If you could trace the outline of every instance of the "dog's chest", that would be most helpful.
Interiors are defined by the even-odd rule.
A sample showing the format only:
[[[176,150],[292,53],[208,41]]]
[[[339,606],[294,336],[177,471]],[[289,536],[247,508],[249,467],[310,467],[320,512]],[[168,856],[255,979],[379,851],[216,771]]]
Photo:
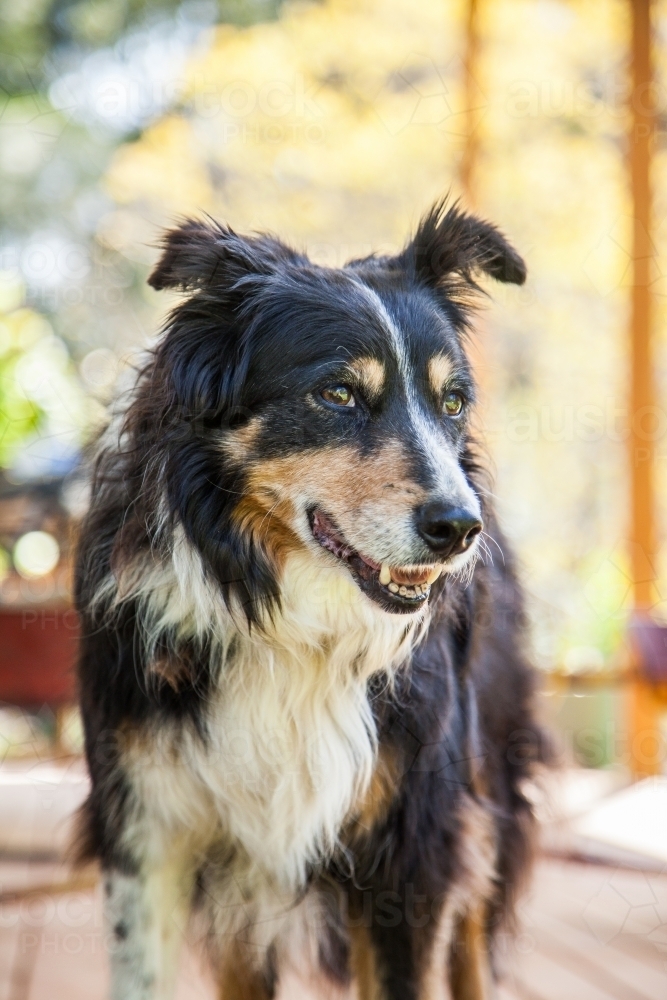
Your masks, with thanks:
[[[335,846],[344,820],[370,780],[375,760],[375,729],[364,678],[331,684],[320,672],[327,668],[323,658],[296,658],[255,649],[252,664],[237,662],[224,676],[207,712],[207,740],[182,732],[164,744],[154,758],[159,767],[152,769],[142,760],[140,773],[135,769],[136,780],[142,783],[141,797],[153,802],[158,826],[172,828],[185,821],[206,840],[221,838],[240,849],[252,867],[285,888],[297,888],[305,883],[308,866],[327,857]]]
[[[187,826],[197,832],[200,849],[221,837],[253,866],[287,888],[303,886],[309,866],[327,857],[336,846],[342,826],[370,782],[376,758],[376,731],[368,693],[368,678],[406,661],[413,635],[401,620],[379,613],[357,593],[346,574],[324,573],[309,558],[292,558],[284,570],[282,611],[273,624],[252,633],[237,629],[232,619],[212,619],[213,632],[223,639],[218,684],[202,711],[205,739],[190,729],[176,726],[150,747],[160,768],[146,767],[146,740],[138,748],[134,779],[141,784],[139,798],[153,803],[154,827],[166,831]],[[179,589],[186,596],[192,589]]]
[[[243,684],[222,692],[211,713],[211,731],[219,766],[200,769],[199,778],[209,791],[227,829],[255,861],[287,883],[300,883],[305,877],[307,864],[330,852],[335,845],[339,830],[356,797],[364,790],[372,772],[375,752],[374,727],[363,682],[324,692],[314,689],[295,664],[273,662],[271,673],[249,689]]]

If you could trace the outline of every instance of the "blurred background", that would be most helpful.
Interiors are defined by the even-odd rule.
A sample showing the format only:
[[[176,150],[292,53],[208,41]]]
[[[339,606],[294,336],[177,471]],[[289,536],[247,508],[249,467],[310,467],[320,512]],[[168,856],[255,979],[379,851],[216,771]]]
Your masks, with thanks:
[[[117,382],[151,341],[174,299],[145,285],[160,230],[185,214],[207,212],[242,231],[271,230],[327,265],[365,254],[398,250],[429,204],[449,191],[504,229],[529,263],[525,288],[490,287],[473,348],[483,397],[478,423],[493,467],[501,520],[518,556],[527,593],[534,657],[543,675],[542,709],[558,733],[561,770],[547,791],[534,790],[544,822],[543,859],[524,914],[526,927],[507,955],[506,997],[665,997],[667,990],[667,406],[667,0],[325,0],[281,3],[277,0],[0,0],[0,999],[104,996],[104,957],[94,875],[73,877],[61,863],[69,813],[86,792],[71,672],[78,627],[70,603],[72,543],[86,493],[77,469],[82,449],[103,422]],[[183,997],[213,995],[189,953],[180,986]]]

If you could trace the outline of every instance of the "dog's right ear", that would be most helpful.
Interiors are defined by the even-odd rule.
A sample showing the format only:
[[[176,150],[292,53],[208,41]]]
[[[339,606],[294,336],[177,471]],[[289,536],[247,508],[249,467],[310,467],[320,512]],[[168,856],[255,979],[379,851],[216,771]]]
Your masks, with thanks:
[[[250,274],[271,274],[282,260],[298,261],[298,255],[278,241],[266,236],[241,237],[230,228],[211,220],[186,219],[177,227],[167,232],[161,241],[162,255],[147,282],[155,289],[178,288],[184,291],[211,288],[220,291],[233,288],[237,281]]]

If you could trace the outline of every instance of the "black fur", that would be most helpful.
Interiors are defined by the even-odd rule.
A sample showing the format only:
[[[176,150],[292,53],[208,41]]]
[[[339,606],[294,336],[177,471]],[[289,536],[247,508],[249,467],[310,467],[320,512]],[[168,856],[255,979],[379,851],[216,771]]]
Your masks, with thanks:
[[[337,380],[341,361],[361,355],[379,358],[394,379],[384,329],[355,280],[376,291],[408,336],[414,369],[444,344],[457,369],[457,387],[471,403],[475,392],[462,341],[480,273],[519,285],[526,279],[524,262],[494,227],[443,203],[426,216],[413,241],[396,258],[367,258],[338,271],[318,267],[271,237],[244,238],[212,221],[188,221],[165,236],[162,257],[149,282],[155,289],[178,288],[189,294],[170,316],[163,335],[142,372],[127,410],[120,442],[100,445],[94,470],[91,507],[81,535],[75,594],[83,625],[80,686],[93,791],[85,809],[83,854],[99,857],[105,869],[135,872],[136,864],[121,835],[131,789],[119,765],[119,733],[169,719],[192,724],[206,740],[205,711],[221,669],[204,640],[186,642],[168,631],[160,636],[157,654],[178,672],[177,683],[149,672],[142,640],[141,607],[132,599],[113,612],[92,600],[105,579],[139,557],[149,566],[168,554],[177,525],[200,555],[221,601],[241,603],[251,628],[260,629],[264,612],[280,612],[280,571],[259,537],[240,528],[233,514],[247,484],[245,466],[221,460],[220,435],[262,417],[255,452],[263,461],[348,441],[370,457],[390,435],[410,449],[409,430],[402,425],[402,400],[388,395],[381,408],[369,400],[353,415],[314,411],[304,400],[310,390]],[[442,428],[482,506],[486,530],[505,553],[491,564],[478,563],[470,584],[444,577],[433,588],[434,615],[427,638],[391,687],[383,676],[370,681],[380,743],[396,763],[399,775],[389,808],[369,830],[347,832],[347,849],[312,875],[329,899],[330,927],[319,948],[324,969],[344,982],[350,973],[344,923],[366,920],[387,1000],[417,1000],[422,966],[448,891],[462,870],[464,808],[472,800],[491,818],[497,845],[496,881],[483,913],[490,951],[498,929],[510,921],[516,892],[528,868],[532,816],[522,785],[549,754],[532,710],[533,674],[524,655],[524,609],[506,545],[495,523],[467,418]],[[430,489],[430,473],[422,454],[410,458],[414,482]],[[275,955],[266,981],[276,980]]]

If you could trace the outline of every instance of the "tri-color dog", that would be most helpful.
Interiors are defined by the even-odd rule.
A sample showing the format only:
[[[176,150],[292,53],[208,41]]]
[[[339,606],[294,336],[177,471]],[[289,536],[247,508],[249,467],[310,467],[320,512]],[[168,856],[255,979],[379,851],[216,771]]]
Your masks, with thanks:
[[[476,391],[464,345],[480,273],[520,285],[526,277],[522,260],[496,228],[452,206],[437,205],[401,254],[353,261],[341,269],[322,268],[270,236],[246,238],[213,221],[189,221],[168,233],[150,285],[185,292],[118,415],[98,441],[90,510],[82,528],[77,572],[77,602],[83,625],[80,685],[92,790],[81,817],[81,855],[102,863],[111,948],[113,1000],[161,1000],[171,995],[178,947],[187,922],[204,930],[224,1000],[264,1000],[277,994],[290,965],[341,996],[355,983],[359,1000],[478,1000],[491,996],[499,962],[499,931],[511,924],[513,901],[528,864],[532,814],[523,788],[543,752],[532,707],[533,675],[524,653],[521,597],[494,516],[468,422]]]

